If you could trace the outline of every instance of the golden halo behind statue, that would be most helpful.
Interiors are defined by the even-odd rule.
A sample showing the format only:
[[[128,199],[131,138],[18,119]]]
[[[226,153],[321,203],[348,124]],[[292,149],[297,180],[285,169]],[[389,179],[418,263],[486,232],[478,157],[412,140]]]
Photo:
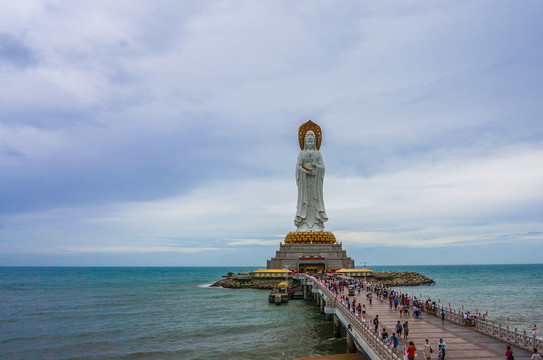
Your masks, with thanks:
[[[309,121],[305,123],[300,126],[298,134],[299,138],[299,143],[301,150],[304,150],[305,144],[305,138],[306,134],[308,131],[312,131],[315,135],[316,139],[316,150],[320,150],[321,143],[322,139],[322,134],[320,126],[314,123],[310,120]]]

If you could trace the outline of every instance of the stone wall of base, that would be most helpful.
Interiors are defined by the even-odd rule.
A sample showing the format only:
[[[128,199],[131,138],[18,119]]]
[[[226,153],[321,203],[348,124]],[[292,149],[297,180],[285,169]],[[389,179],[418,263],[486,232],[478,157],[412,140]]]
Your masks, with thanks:
[[[279,269],[288,266],[293,269],[300,269],[300,266],[305,267],[313,265],[318,265],[320,269],[322,266],[326,270],[354,267],[354,260],[347,256],[346,251],[342,249],[342,243],[337,243],[333,244],[281,244],[279,249],[274,257],[267,261],[267,269]]]

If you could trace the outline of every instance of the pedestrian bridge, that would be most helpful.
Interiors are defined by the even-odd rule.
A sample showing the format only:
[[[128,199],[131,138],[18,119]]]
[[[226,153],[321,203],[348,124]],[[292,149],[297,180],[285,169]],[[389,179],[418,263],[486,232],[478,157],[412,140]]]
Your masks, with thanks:
[[[328,320],[334,321],[334,336],[340,337],[343,330],[346,335],[348,352],[363,352],[370,360],[404,360],[404,346],[409,341],[413,341],[417,349],[417,359],[424,359],[423,352],[425,339],[429,339],[434,351],[432,359],[437,358],[436,348],[437,343],[440,338],[444,339],[449,349],[446,354],[446,360],[463,359],[503,359],[507,344],[511,345],[514,351],[515,359],[519,360],[530,359],[534,346],[539,352],[543,352],[543,341],[532,336],[527,335],[525,331],[520,333],[516,330],[510,330],[486,321],[479,322],[476,327],[467,327],[463,325],[462,314],[445,309],[447,319],[443,325],[439,317],[425,313],[420,318],[408,317],[400,317],[399,312],[389,308],[388,302],[381,301],[376,297],[371,305],[367,301],[365,294],[357,298],[357,302],[366,306],[366,315],[367,321],[362,321],[360,317],[349,310],[341,300],[341,296],[347,296],[347,291],[337,297],[320,279],[307,275],[302,275],[305,279],[306,287],[304,291],[306,297],[312,295],[318,306]],[[393,353],[390,347],[383,342],[376,332],[370,329],[369,321],[379,314],[380,328],[393,330],[398,320],[409,320],[409,340],[401,339],[397,354]]]

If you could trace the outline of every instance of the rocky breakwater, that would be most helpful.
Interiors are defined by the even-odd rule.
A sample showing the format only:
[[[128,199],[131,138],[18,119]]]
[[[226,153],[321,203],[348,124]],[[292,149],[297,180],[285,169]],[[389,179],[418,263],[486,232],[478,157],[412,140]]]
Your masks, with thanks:
[[[264,279],[257,279],[253,278],[250,274],[229,274],[226,278],[216,282],[211,286],[219,287],[237,289],[251,289],[270,290],[276,288],[278,284],[285,280],[284,278]]]
[[[369,276],[367,280],[372,283],[382,285],[389,287],[410,286],[429,285],[434,285],[435,281],[422,274],[415,272],[408,272],[388,271],[386,272],[374,272],[373,276]],[[236,289],[253,289],[270,290],[276,288],[278,284],[284,280],[284,278],[262,279],[256,279],[250,273],[238,274],[229,273],[225,278],[216,282],[211,286]],[[297,281],[295,281],[296,286]]]
[[[235,279],[231,279],[223,279],[216,282],[211,286],[238,289],[242,289],[246,288],[249,289],[253,289],[270,290],[275,288],[282,281],[277,279],[271,280],[261,280],[263,279],[255,280],[242,281]]]
[[[408,272],[389,271],[385,272],[375,272],[373,278],[367,280],[373,283],[378,284],[384,285],[388,287],[407,286],[432,285],[436,284],[434,280],[429,278],[422,274],[415,272]]]

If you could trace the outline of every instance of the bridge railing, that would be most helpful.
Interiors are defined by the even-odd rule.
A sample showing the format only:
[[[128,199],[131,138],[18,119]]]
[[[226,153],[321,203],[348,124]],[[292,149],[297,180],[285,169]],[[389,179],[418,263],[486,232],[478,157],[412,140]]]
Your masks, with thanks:
[[[395,354],[369,326],[368,323],[363,322],[350,311],[346,307],[346,306],[336,299],[336,295],[331,292],[323,282],[311,276],[307,276],[313,280],[315,286],[325,293],[326,299],[326,307],[331,308],[335,308],[349,323],[354,331],[359,334],[372,350],[378,355],[381,360],[401,360],[402,358]]]
[[[518,328],[510,329],[501,325],[497,325],[492,322],[482,318],[478,318],[473,329],[479,332],[510,344],[530,351],[536,348],[539,350],[543,350],[543,340],[539,339],[534,336],[528,335],[525,330],[520,334],[517,329]],[[445,313],[445,318],[449,321],[462,325],[465,325],[465,320],[462,312],[447,308],[442,309]],[[440,317],[441,309],[437,309],[431,313],[424,309],[427,314]]]
[[[518,332],[517,328],[513,329],[504,328],[501,324],[496,326],[493,322],[483,321],[476,323],[475,329],[482,333],[516,346],[529,350],[536,348],[539,350],[543,350],[543,340],[527,334],[526,329],[521,333]]]
[[[480,318],[475,323],[473,329],[479,332],[505,342],[530,351],[536,348],[539,350],[543,350],[543,340],[539,339],[534,336],[528,335],[525,330],[521,333],[518,332],[517,328],[513,329],[505,328],[501,325],[495,325],[493,322]],[[465,325],[465,320],[462,312],[447,308],[443,308],[447,320],[461,325]],[[437,309],[435,312],[431,313],[424,309],[427,314],[440,317],[441,309]]]

